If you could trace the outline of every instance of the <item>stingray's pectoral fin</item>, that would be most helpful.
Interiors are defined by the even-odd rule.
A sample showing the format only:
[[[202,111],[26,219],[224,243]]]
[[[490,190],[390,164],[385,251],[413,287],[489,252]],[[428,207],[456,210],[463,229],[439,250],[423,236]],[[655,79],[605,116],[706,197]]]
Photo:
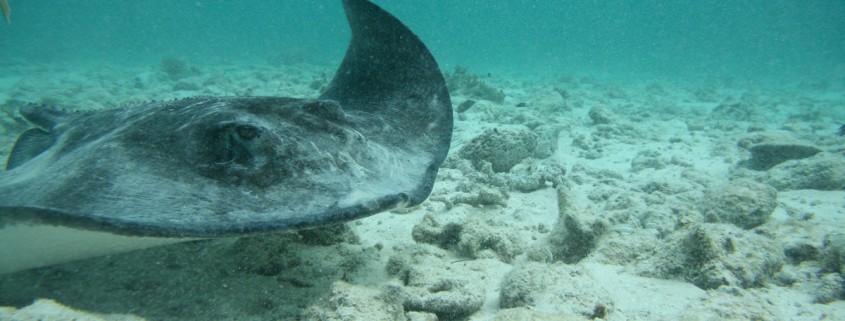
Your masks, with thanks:
[[[50,133],[38,128],[32,128],[21,134],[15,143],[9,156],[6,163],[6,170],[10,170],[34,158],[55,144],[55,136]]]
[[[400,150],[413,154],[425,164],[411,170],[401,168],[383,169],[384,176],[397,171],[418,171],[407,175],[420,177],[417,186],[411,190],[405,191],[410,197],[410,205],[416,205],[426,199],[430,192],[438,169],[445,158],[450,146],[453,122],[450,97],[444,78],[436,61],[421,39],[395,17],[367,0],[343,0],[344,6],[352,34],[352,38],[344,58],[333,79],[319,99],[337,101],[345,113],[355,114],[378,115],[378,122],[360,128],[364,135],[374,137],[379,144],[393,150]]]
[[[369,1],[361,0],[343,0],[347,16],[352,32],[352,38],[344,59],[331,82],[320,98],[338,101],[345,110],[359,110],[384,116],[389,119],[403,118],[415,120],[434,118],[437,126],[451,133],[451,104],[444,78],[434,58],[420,39],[399,20]],[[420,134],[429,124],[419,123],[407,129],[409,134]]]
[[[56,125],[69,117],[70,113],[60,110],[42,106],[31,104],[20,107],[19,113],[30,123],[38,127],[29,129],[20,135],[14,145],[6,163],[6,170],[10,170],[23,164],[37,156],[54,145],[57,136],[53,130]]]
[[[19,110],[19,113],[29,122],[48,131],[55,127],[59,123],[63,122],[70,117],[73,113],[51,107],[34,104],[23,105]]]

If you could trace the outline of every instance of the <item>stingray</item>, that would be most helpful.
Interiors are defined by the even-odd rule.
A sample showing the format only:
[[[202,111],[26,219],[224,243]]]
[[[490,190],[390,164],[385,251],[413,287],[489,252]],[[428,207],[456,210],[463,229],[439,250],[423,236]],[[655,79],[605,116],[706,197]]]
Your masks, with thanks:
[[[427,198],[450,145],[453,120],[449,93],[437,62],[419,38],[394,16],[366,0],[343,0],[343,4],[352,34],[348,49],[332,81],[318,98],[258,97],[196,97],[163,102],[153,102],[91,112],[68,112],[36,105],[21,107],[18,113],[33,126],[21,134],[10,152],[0,185],[0,273],[186,240],[253,235],[317,227],[345,222],[384,211],[417,205]]]

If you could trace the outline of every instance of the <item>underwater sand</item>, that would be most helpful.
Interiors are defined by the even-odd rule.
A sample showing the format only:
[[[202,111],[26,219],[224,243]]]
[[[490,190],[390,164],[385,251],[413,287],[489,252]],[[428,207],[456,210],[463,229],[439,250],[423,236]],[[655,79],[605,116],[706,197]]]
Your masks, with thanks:
[[[2,275],[0,279],[0,317],[4,320],[68,319],[83,320],[396,320],[589,320],[845,320],[844,262],[845,258],[845,139],[836,133],[845,120],[845,83],[785,83],[770,88],[730,78],[706,83],[616,81],[580,75],[541,77],[447,71],[455,107],[472,98],[477,103],[456,115],[452,148],[429,200],[410,210],[383,213],[335,227],[250,238],[195,241]],[[331,76],[335,66],[195,64],[179,60],[151,66],[9,66],[0,78],[0,154],[6,155],[18,133],[26,129],[13,112],[24,101],[82,110],[106,108],[152,99],[162,100],[201,95],[259,95],[315,97]],[[767,169],[749,169],[754,147],[773,149],[787,158]],[[493,163],[512,158],[519,164],[494,173]],[[792,154],[795,145],[819,149],[813,156]]]

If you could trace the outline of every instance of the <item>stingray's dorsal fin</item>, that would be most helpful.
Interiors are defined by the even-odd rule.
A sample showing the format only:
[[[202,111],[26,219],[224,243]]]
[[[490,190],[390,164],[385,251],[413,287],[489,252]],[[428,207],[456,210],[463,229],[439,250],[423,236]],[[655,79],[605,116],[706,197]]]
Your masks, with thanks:
[[[6,170],[10,170],[13,169],[37,156],[52,146],[55,142],[55,135],[54,135],[39,128],[31,128],[20,135],[15,143],[7,160],[6,165]]]

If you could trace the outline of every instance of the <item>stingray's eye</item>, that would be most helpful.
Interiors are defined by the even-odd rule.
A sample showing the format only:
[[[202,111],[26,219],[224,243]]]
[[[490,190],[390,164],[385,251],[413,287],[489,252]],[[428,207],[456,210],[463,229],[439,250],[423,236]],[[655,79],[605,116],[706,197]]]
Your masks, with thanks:
[[[252,139],[258,136],[259,132],[258,128],[248,125],[239,125],[236,129],[238,135],[243,139]]]

